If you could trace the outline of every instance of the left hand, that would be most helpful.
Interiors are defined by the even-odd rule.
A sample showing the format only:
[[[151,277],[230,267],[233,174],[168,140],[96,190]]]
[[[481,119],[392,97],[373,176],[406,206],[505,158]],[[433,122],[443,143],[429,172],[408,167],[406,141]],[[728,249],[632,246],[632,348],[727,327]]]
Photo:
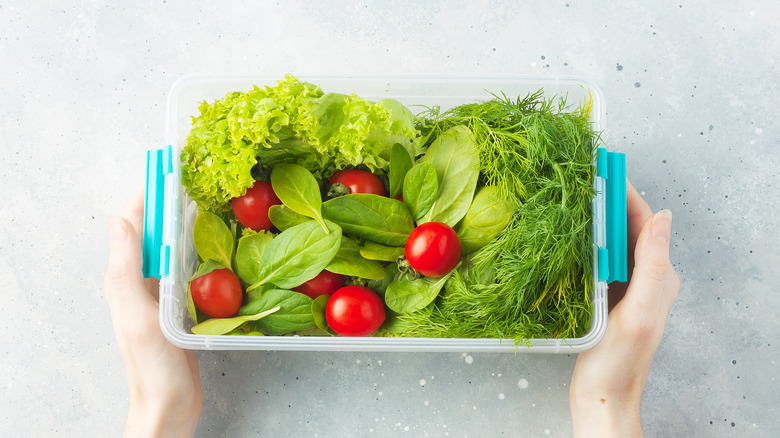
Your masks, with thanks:
[[[116,340],[125,363],[130,397],[130,404],[124,436],[152,437],[161,436],[193,436],[201,415],[202,405],[202,392],[197,359],[194,351],[185,351],[170,344],[161,331],[158,318],[158,281],[154,279],[144,279],[142,273],[141,243],[135,230],[142,230],[143,216],[143,186],[134,193],[124,208],[123,217],[112,216],[109,223],[110,255],[104,284],[106,298],[111,314]]]

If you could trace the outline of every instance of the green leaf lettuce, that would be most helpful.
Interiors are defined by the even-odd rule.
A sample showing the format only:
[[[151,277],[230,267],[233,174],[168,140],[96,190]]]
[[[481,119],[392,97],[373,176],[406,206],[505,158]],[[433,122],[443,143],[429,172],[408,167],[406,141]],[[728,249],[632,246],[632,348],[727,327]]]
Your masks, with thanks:
[[[414,125],[414,114],[393,98],[372,102],[353,94],[324,93],[319,86],[301,81],[288,74],[275,87],[256,87],[246,92],[231,92],[212,103],[203,102],[199,107],[200,114],[192,118],[192,129],[181,154],[182,181],[187,193],[198,205],[199,209],[217,213],[229,210],[231,198],[243,195],[254,182],[251,171],[257,163],[269,167],[280,162],[290,162],[304,166],[317,177],[325,177],[343,168],[362,166],[373,172],[387,170],[392,144],[401,143],[414,155],[419,153],[419,134]]]

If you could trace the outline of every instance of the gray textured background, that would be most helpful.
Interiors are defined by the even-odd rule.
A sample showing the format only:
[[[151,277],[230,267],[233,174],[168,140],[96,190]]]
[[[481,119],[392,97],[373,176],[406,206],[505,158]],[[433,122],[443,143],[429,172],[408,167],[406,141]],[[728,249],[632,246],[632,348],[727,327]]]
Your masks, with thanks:
[[[0,436],[116,436],[121,432],[128,403],[123,365],[114,341],[101,286],[107,258],[107,222],[144,177],[145,150],[163,145],[167,90],[179,76],[196,71],[239,73],[290,71],[297,74],[400,73],[451,74],[581,75],[600,85],[607,101],[605,142],[610,149],[628,153],[629,176],[654,209],[669,208],[675,213],[672,258],[683,284],[648,383],[643,406],[643,422],[647,436],[779,436],[778,327],[778,207],[780,144],[779,100],[780,7],[776,1],[726,1],[588,2],[332,2],[60,2],[0,0],[0,310]],[[296,437],[387,436],[440,437],[569,436],[571,427],[566,396],[575,356],[477,354],[468,351],[446,354],[207,352],[199,354],[205,401],[198,436],[292,436]]]

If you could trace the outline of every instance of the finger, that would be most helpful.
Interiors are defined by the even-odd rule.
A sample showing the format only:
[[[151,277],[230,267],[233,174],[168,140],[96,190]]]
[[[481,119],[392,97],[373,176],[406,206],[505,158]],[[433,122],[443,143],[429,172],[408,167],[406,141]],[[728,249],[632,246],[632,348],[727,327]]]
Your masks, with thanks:
[[[627,217],[628,241],[629,245],[628,252],[630,258],[633,255],[636,243],[643,226],[647,220],[652,215],[652,211],[649,205],[640,195],[627,178],[626,183],[627,209]]]
[[[109,223],[110,252],[108,266],[104,281],[106,298],[112,315],[116,316],[120,313],[131,315],[141,311],[145,311],[145,307],[151,302],[151,297],[147,291],[142,272],[142,260],[139,240],[130,223],[126,220],[116,216],[112,216]]]
[[[637,239],[643,226],[652,213],[648,204],[635,189],[627,178],[626,183],[627,213],[627,262],[630,270],[634,262],[634,253]],[[614,307],[625,295],[627,288],[627,283],[614,283],[609,286],[608,301],[608,309],[611,311]],[[627,281],[630,281],[632,273],[629,269]]]
[[[670,311],[679,289],[679,280],[670,262],[669,254],[672,220],[672,213],[668,210],[663,210],[649,217],[642,229],[637,240],[634,258],[635,262],[632,278],[625,299],[630,301],[648,311],[656,311],[656,316],[665,318]]]
[[[123,217],[129,221],[138,236],[141,245],[143,245],[144,221],[144,210],[145,188],[144,184],[140,184],[133,193],[125,205],[123,211]],[[156,301],[158,300],[159,286],[159,280],[155,278],[147,278],[144,283]]]
[[[136,189],[126,203],[123,210],[122,216],[129,221],[133,228],[137,233],[142,244],[143,242],[143,233],[144,207],[145,187],[142,183]]]

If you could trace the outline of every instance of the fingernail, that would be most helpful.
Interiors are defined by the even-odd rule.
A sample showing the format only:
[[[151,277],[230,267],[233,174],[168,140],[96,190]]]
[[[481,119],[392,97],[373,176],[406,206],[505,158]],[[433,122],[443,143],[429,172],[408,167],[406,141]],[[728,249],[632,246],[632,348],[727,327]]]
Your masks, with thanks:
[[[125,223],[122,219],[117,216],[112,215],[109,220],[109,236],[111,244],[119,244],[124,243],[127,239],[128,234]]]
[[[672,213],[669,209],[664,209],[655,214],[652,225],[652,234],[654,238],[666,242],[670,240],[671,227],[672,223]]]

